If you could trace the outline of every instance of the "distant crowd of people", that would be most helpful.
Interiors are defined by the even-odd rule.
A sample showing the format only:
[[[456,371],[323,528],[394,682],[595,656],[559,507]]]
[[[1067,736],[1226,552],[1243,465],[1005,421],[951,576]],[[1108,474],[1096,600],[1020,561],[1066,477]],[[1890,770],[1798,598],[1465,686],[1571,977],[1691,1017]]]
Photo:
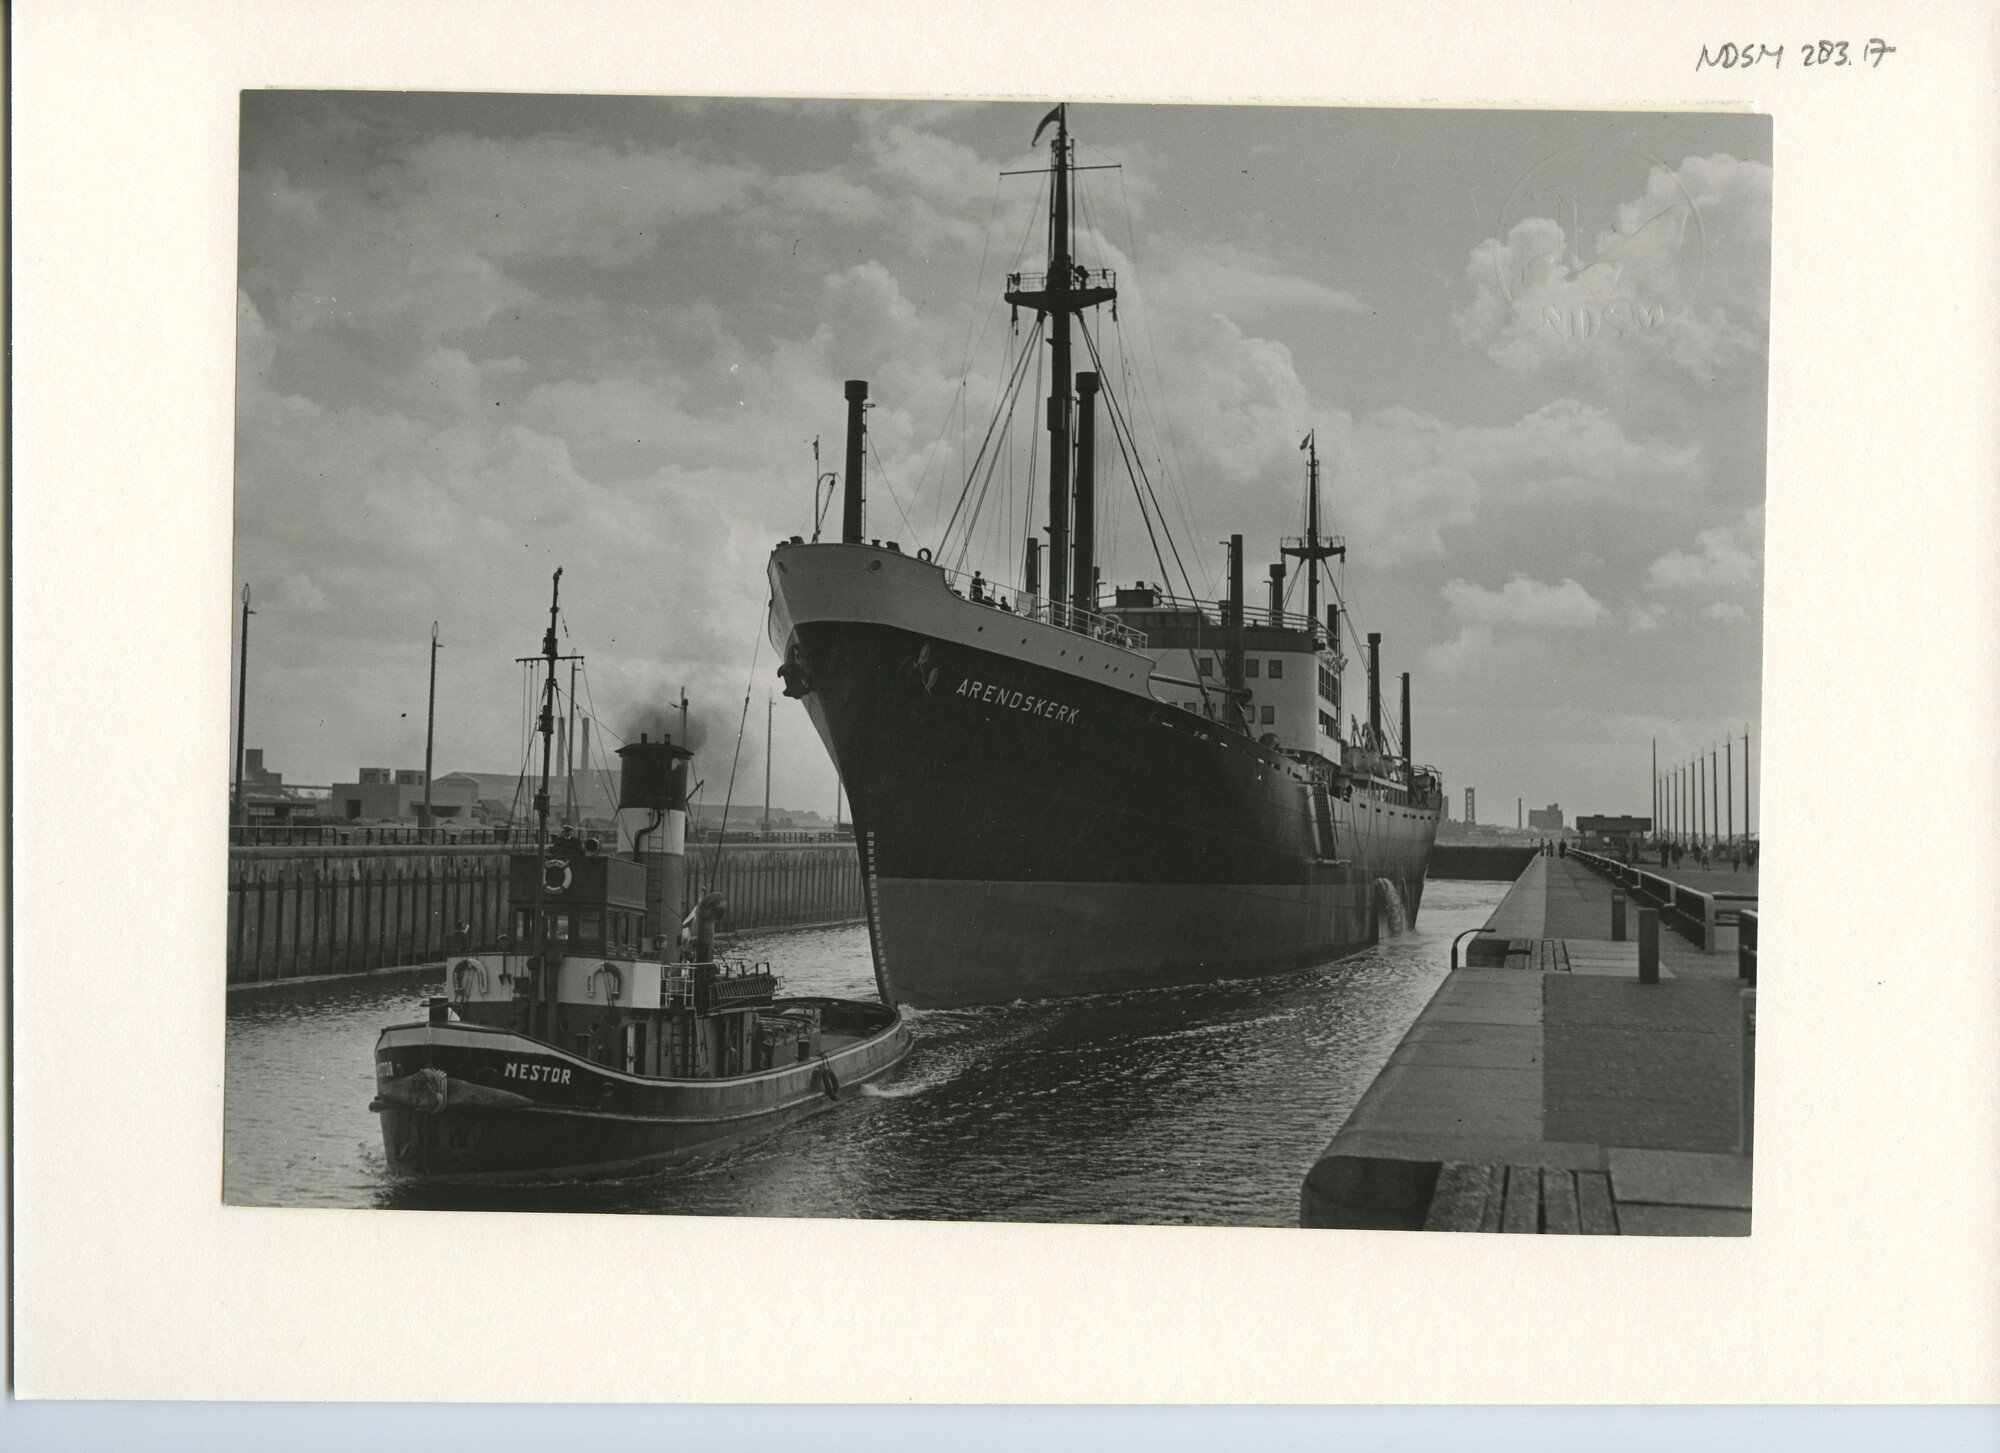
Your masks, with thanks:
[[[1663,840],[1656,844],[1661,869],[1678,868],[1686,858],[1704,871],[1726,860],[1732,873],[1745,869],[1756,871],[1759,847],[1756,841],[1746,843],[1734,841],[1723,844],[1696,843],[1692,845]]]
[[[1640,841],[1622,839],[1604,852],[1631,866],[1636,866],[1644,850],[1647,854],[1656,853],[1659,867],[1663,869],[1679,868],[1685,860],[1704,871],[1726,862],[1731,871],[1756,871],[1760,845],[1755,840],[1718,843],[1689,843],[1660,839],[1648,845]],[[1542,839],[1539,852],[1545,856],[1564,857],[1567,850],[1565,839]]]

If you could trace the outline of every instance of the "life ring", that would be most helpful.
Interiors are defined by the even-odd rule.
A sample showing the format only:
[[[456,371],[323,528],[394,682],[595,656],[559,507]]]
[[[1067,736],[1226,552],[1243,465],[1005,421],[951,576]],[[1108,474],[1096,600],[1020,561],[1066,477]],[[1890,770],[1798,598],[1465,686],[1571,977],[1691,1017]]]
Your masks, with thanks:
[[[623,994],[622,974],[618,967],[608,962],[593,970],[586,983],[587,995],[595,998],[597,981],[600,975],[610,975],[610,981],[606,996],[607,1002],[616,1000]]]
[[[822,1072],[822,1089],[830,1100],[838,1100],[841,1086],[836,1074],[826,1056],[821,1056]]]
[[[558,895],[566,891],[572,885],[573,875],[570,865],[566,860],[558,858],[550,858],[545,861],[543,872],[544,887],[547,892],[553,895]]]
[[[927,563],[931,562],[933,558],[932,552],[929,547],[920,547],[917,553],[920,561]]]

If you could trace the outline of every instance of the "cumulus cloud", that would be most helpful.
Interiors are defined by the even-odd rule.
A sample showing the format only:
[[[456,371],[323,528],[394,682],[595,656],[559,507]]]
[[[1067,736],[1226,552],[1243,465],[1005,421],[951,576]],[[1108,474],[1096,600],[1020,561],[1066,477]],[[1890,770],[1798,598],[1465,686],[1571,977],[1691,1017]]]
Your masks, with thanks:
[[[1761,555],[1755,537],[1762,512],[1754,510],[1739,527],[1722,526],[1699,532],[1696,551],[1673,550],[1655,559],[1649,568],[1649,580],[1656,587],[1681,590],[1721,588],[1755,582],[1761,571]]]
[[[1471,295],[1454,314],[1462,337],[1511,371],[1528,375],[1566,366],[1625,367],[1650,363],[1706,380],[1741,366],[1762,364],[1768,325],[1768,273],[1771,170],[1768,166],[1726,155],[1690,156],[1677,167],[1652,166],[1637,194],[1614,202],[1600,227],[1578,201],[1593,194],[1573,181],[1546,188],[1547,211],[1532,211],[1511,221],[1504,236],[1488,237],[1471,251],[1465,272]]]
[[[1590,631],[1613,618],[1609,609],[1576,580],[1570,578],[1553,585],[1517,574],[1495,591],[1456,577],[1442,588],[1441,594],[1453,619],[1461,624],[1455,638],[1425,652],[1426,663],[1441,677],[1461,677],[1480,669],[1506,669],[1526,661],[1545,662],[1552,653],[1544,638],[1550,633]]]
[[[1670,615],[1669,608],[1662,603],[1656,601],[1631,604],[1628,608],[1626,618],[1628,630],[1634,634],[1645,634],[1658,630]]]
[[[1453,616],[1470,625],[1492,629],[1510,627],[1532,631],[1589,629],[1611,618],[1608,609],[1575,580],[1567,578],[1554,586],[1516,574],[1499,590],[1487,590],[1461,578],[1449,582],[1441,592]]]
[[[1444,555],[1447,531],[1468,526],[1482,512],[1502,512],[1530,505],[1642,500],[1689,494],[1702,481],[1701,453],[1694,444],[1634,439],[1606,409],[1564,398],[1502,426],[1458,426],[1409,409],[1378,410],[1354,420],[1340,419],[1334,432],[1337,466],[1354,538],[1385,565]]]
[[[1177,247],[1168,258],[1157,291],[1178,297],[1184,306],[1216,312],[1240,322],[1294,314],[1360,314],[1369,311],[1367,304],[1345,291],[1315,280],[1280,271],[1267,259],[1255,257],[1234,246]]]

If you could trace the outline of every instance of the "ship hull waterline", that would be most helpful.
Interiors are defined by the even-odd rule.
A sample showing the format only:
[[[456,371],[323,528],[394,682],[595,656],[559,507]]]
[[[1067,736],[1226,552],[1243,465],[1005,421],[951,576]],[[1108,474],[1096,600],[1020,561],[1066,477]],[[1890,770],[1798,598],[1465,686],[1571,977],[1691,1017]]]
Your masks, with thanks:
[[[1359,794],[1332,802],[1333,854],[1317,851],[1307,773],[1288,759],[1203,717],[1087,676],[1122,668],[1109,648],[1065,636],[1086,669],[1060,669],[1027,658],[1046,626],[966,605],[982,623],[934,633],[879,619],[792,619],[800,582],[774,575],[772,637],[794,668],[808,713],[841,774],[853,811],[878,988],[885,1002],[935,1008],[1135,989],[1297,969],[1353,953],[1378,941],[1386,916],[1417,914],[1437,811]],[[988,624],[1017,652],[996,651],[957,638]]]

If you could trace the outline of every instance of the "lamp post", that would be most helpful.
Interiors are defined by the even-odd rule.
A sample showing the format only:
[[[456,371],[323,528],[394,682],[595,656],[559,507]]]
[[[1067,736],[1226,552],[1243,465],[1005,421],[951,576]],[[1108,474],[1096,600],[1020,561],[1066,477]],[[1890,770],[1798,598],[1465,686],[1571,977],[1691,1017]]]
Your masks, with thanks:
[[[433,826],[431,779],[432,775],[434,735],[436,662],[439,643],[439,624],[434,620],[431,635],[424,777],[424,792],[419,827],[426,832]]]
[[[239,677],[236,761],[231,813],[232,825],[245,825],[246,813],[242,790],[243,784],[247,682],[247,641],[248,619],[255,612],[250,608],[251,591],[247,581],[241,591],[242,613],[239,652]]]

